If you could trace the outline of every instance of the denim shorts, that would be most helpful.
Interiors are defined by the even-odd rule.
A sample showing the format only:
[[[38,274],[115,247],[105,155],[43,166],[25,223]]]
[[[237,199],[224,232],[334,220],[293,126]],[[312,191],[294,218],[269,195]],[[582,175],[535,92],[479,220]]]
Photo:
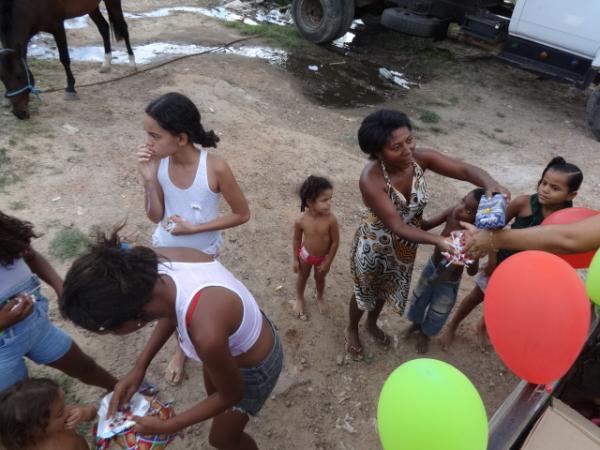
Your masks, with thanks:
[[[440,272],[439,267],[435,267],[431,258],[427,262],[422,272],[418,282],[412,293],[410,307],[407,318],[415,324],[420,324],[422,332],[429,336],[434,336],[438,334],[445,323],[456,301],[460,282],[460,279],[455,281],[439,281]]]
[[[71,347],[72,341],[71,337],[52,323],[48,317],[48,299],[41,294],[40,283],[37,277],[33,276],[26,281],[16,286],[6,298],[0,299],[0,306],[19,293],[29,293],[35,297],[34,307],[30,315],[20,322],[4,330],[0,335],[0,386],[0,391],[4,390],[21,380],[27,378],[27,368],[24,360],[25,356],[39,364],[49,364],[55,362],[66,354]]]
[[[283,367],[283,350],[281,340],[272,322],[265,316],[271,328],[274,339],[273,347],[268,356],[260,363],[254,367],[246,368],[240,368],[241,375],[245,383],[244,396],[240,402],[233,407],[233,411],[239,411],[254,416],[258,413],[270,395],[276,384]]]

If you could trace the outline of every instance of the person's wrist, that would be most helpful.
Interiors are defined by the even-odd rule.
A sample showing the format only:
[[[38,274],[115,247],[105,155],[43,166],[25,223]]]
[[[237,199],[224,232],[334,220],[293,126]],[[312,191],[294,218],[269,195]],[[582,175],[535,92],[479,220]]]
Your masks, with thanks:
[[[498,250],[495,244],[495,232],[492,230],[488,230],[488,249],[493,252],[496,253]]]

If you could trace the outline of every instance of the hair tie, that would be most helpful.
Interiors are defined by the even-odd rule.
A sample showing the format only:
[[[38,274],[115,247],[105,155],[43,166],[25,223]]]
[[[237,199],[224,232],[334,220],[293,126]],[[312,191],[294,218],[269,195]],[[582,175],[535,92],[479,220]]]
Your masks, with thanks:
[[[130,249],[130,245],[128,243],[122,242],[119,245],[121,255],[123,255],[127,254]]]

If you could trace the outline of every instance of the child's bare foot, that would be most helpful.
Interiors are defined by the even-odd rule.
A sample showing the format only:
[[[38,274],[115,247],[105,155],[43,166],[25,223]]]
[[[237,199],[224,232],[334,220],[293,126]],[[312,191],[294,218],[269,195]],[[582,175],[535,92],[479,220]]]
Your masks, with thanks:
[[[418,331],[417,338],[416,351],[420,354],[424,354],[428,352],[429,348],[429,342],[430,338],[424,333],[420,330]]]
[[[165,373],[165,378],[168,384],[175,386],[180,384],[183,379],[184,373],[184,367],[186,359],[186,356],[178,345],[175,353],[168,364]]]
[[[408,326],[402,334],[403,339],[408,340],[413,334],[414,333],[420,329],[420,325],[415,323],[412,323],[409,327]]]
[[[324,299],[322,298],[317,298],[317,304],[318,310],[320,314],[325,314],[327,311],[327,307],[324,302]]]
[[[447,351],[449,350],[453,343],[455,336],[455,330],[448,328],[447,330],[443,332],[439,339],[439,343],[442,350]]]
[[[294,305],[294,315],[299,319],[304,321],[308,320],[308,316],[305,314],[304,307],[304,302],[301,300],[297,299]]]
[[[390,337],[384,333],[382,329],[375,324],[370,323],[367,321],[366,327],[368,332],[373,338],[378,345],[385,348],[389,347],[391,342]]]
[[[357,330],[351,330],[348,328],[344,331],[345,349],[346,353],[355,361],[361,361],[364,359],[363,348],[360,342]]]

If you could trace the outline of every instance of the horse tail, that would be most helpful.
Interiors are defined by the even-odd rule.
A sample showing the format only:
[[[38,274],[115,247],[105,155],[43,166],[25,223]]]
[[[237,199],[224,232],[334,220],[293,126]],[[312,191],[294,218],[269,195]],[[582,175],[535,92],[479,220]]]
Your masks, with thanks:
[[[124,39],[128,39],[128,28],[126,23],[124,17],[121,5],[121,0],[105,0],[111,30],[115,40],[120,41]]]

